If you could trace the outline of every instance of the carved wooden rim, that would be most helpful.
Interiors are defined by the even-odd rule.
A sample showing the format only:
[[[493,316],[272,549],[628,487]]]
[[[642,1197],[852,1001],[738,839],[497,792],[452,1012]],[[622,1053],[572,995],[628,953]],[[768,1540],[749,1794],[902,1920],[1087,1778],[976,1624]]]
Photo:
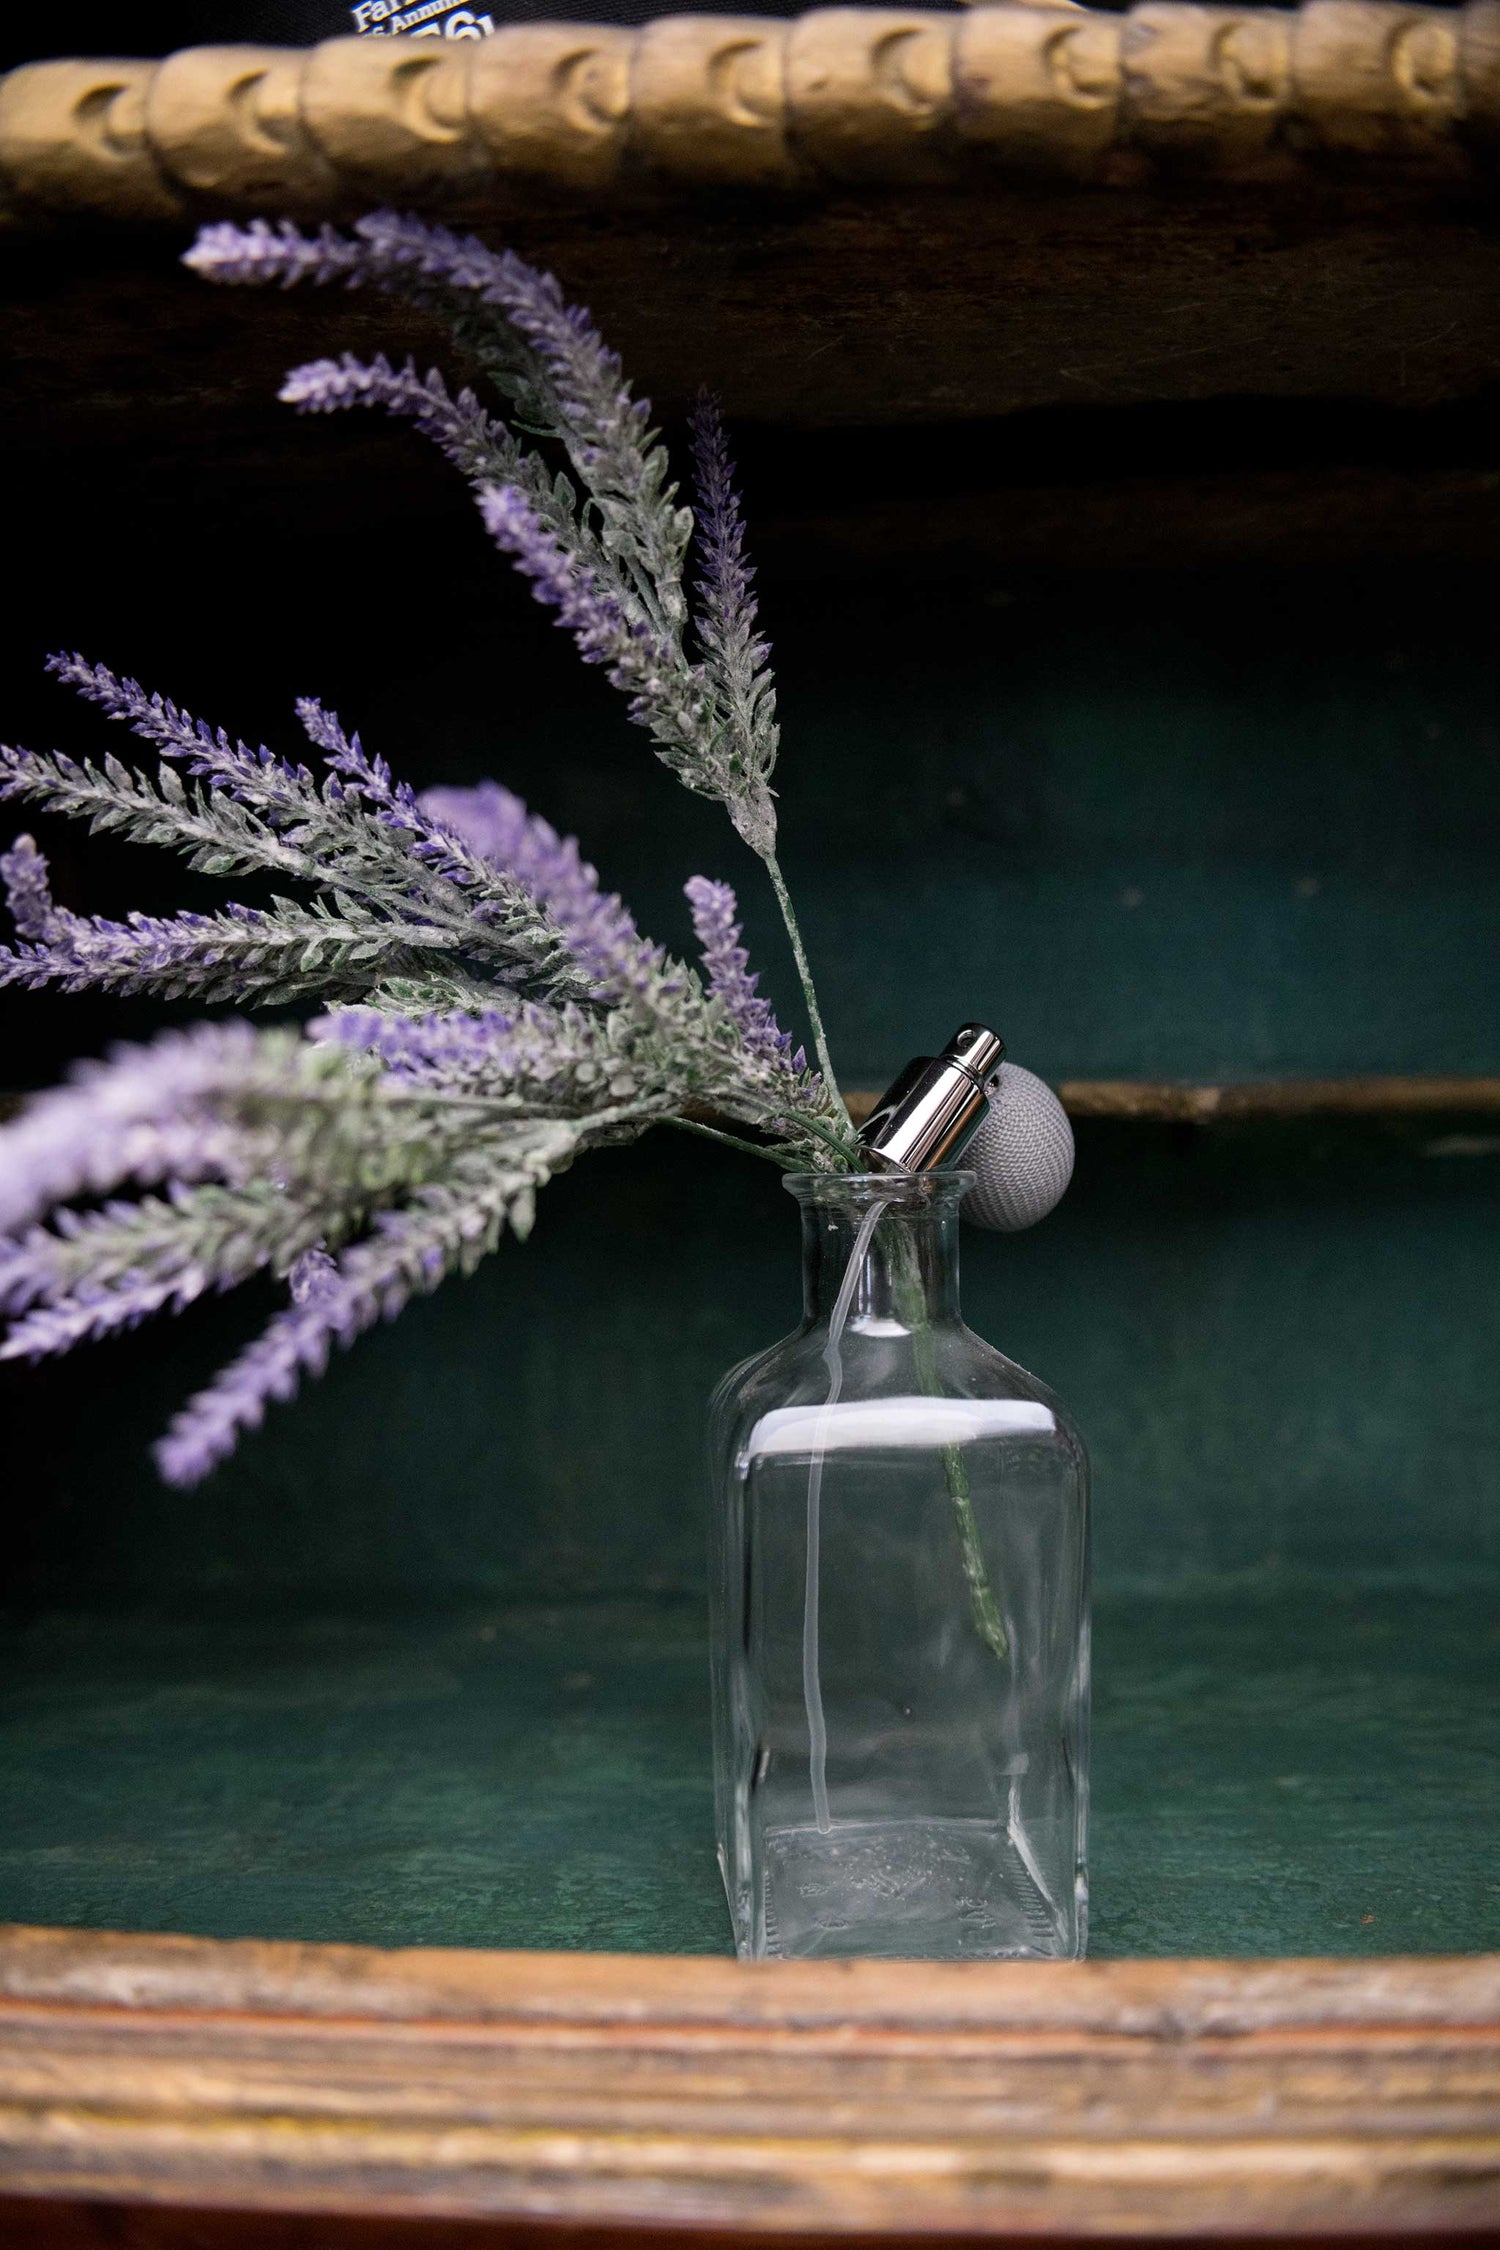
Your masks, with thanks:
[[[594,1955],[403,1951],[17,1929],[0,1933],[0,2194],[202,2206],[472,2216],[780,2234],[1464,2233],[1500,2224],[1500,1956],[1460,1960],[1127,1962],[1077,1965],[780,1964]]]
[[[1379,0],[1311,0],[1298,11],[1149,0],[1121,15],[1043,2],[940,12],[834,7],[795,19],[675,15],[634,30],[574,24],[519,24],[482,39],[346,38],[302,50],[239,46],[190,48],[161,61],[64,60],[27,64],[0,80],[0,166],[12,220],[69,214],[158,223],[218,211],[335,215],[385,200],[483,214],[549,191],[610,203],[710,187],[781,194],[1035,178],[1125,186],[1191,174],[1274,182],[1328,168],[1461,182],[1493,167],[1500,150],[1500,0],[1474,0],[1462,11]]]

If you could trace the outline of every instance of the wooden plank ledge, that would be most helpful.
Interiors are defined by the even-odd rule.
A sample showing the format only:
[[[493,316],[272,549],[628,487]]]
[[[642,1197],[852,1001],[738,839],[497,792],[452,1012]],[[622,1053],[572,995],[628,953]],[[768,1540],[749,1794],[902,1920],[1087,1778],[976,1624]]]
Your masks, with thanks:
[[[204,2207],[727,2229],[742,2234],[1084,2235],[1479,2234],[1500,2224],[1500,1958],[939,1966],[913,1963],[743,1964],[715,1960],[367,1949],[14,1928],[0,1933],[0,2195]]]
[[[1064,1080],[1056,1089],[1068,1114],[1076,1119],[1104,1119],[1161,1124],[1285,1120],[1323,1116],[1387,1120],[1500,1115],[1500,1076],[1468,1075],[1392,1076],[1373,1075],[1311,1080],[1276,1080],[1217,1085],[1137,1080]],[[862,1124],[881,1097],[875,1089],[845,1091],[851,1119]],[[27,1096],[0,1092],[0,1122],[18,1113]]]
[[[1111,1119],[1157,1123],[1203,1123],[1335,1116],[1372,1119],[1414,1119],[1426,1116],[1500,1114],[1500,1076],[1416,1076],[1371,1075],[1327,1079],[1270,1081],[1215,1085],[1135,1080],[1068,1080],[1056,1088],[1067,1112],[1076,1119]],[[880,1097],[876,1091],[860,1090],[847,1095],[848,1108],[856,1123],[864,1121]]]
[[[1462,11],[1383,0],[1310,0],[1297,11],[1148,0],[1123,14],[1058,3],[949,10],[833,7],[794,19],[671,15],[637,29],[572,23],[515,23],[481,40],[344,37],[305,50],[245,45],[193,47],[160,61],[68,58],[23,65],[0,82],[0,167],[17,217],[71,214],[147,223],[224,210],[336,215],[384,201],[483,212],[542,190],[606,204],[717,189],[748,195],[817,196],[874,185],[912,189],[995,175],[1129,187],[1155,177],[1284,180],[1331,163],[1384,178],[1413,173],[1457,180],[1492,170],[1500,140],[1500,0],[1472,0]]]

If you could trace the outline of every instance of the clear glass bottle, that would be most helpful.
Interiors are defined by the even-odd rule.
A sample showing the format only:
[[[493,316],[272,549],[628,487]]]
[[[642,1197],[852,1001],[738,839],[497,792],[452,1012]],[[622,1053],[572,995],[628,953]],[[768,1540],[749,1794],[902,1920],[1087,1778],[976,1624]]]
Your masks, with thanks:
[[[901,1176],[804,1175],[787,1180],[802,1209],[806,1315],[797,1332],[729,1373],[715,1395],[711,1425],[714,1732],[718,1848],[739,1954],[748,1957],[1078,1958],[1085,1951],[1088,1682],[1088,1465],[1082,1442],[1051,1392],[966,1328],[959,1312],[957,1233],[964,1172]]]

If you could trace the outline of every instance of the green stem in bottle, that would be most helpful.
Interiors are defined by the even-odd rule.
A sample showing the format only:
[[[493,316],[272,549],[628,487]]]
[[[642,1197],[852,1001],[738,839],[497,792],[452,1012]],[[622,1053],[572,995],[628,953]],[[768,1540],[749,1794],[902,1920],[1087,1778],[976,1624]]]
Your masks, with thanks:
[[[969,1589],[972,1615],[979,1636],[999,1661],[1005,1661],[1009,1654],[1009,1639],[983,1553],[972,1502],[972,1493],[961,1447],[946,1444],[940,1448],[947,1490],[952,1504],[963,1572]],[[893,1262],[898,1308],[911,1330],[918,1379],[925,1396],[941,1397],[934,1335],[911,1241],[898,1230]]]

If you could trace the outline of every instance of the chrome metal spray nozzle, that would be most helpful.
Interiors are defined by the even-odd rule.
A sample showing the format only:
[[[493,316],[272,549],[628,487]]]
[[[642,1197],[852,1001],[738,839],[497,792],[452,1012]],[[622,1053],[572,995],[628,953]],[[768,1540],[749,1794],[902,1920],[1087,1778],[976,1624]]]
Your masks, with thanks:
[[[987,1027],[971,1023],[961,1026],[938,1057],[918,1057],[906,1066],[883,1096],[860,1133],[860,1146],[872,1170],[926,1172],[955,1162],[980,1125],[1005,1051],[1004,1042]]]

